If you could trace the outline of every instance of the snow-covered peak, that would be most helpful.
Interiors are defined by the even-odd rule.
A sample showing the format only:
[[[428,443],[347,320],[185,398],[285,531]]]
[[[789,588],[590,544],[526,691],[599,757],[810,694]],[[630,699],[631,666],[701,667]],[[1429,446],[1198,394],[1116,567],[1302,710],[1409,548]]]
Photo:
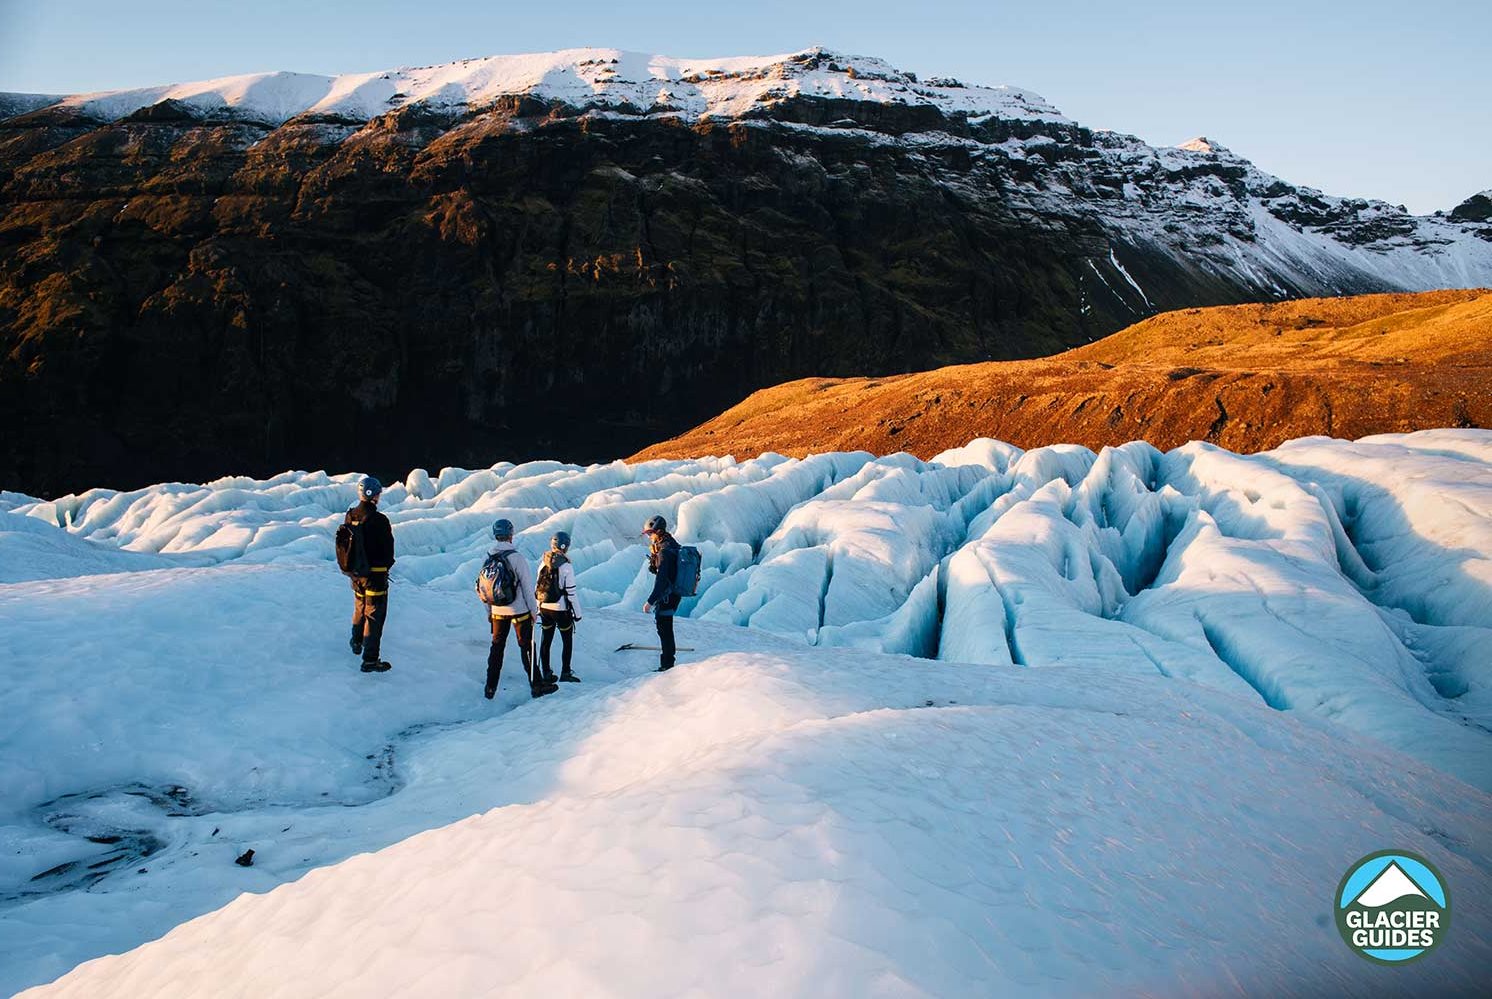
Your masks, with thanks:
[[[1191,152],[1225,155],[1233,155],[1230,149],[1205,136],[1198,136],[1178,145],[1174,148]]]
[[[114,120],[168,99],[206,114],[230,114],[277,124],[306,113],[364,120],[409,104],[482,107],[504,97],[523,95],[582,107],[619,108],[680,113],[690,118],[743,116],[785,100],[800,97],[933,106],[953,115],[1062,120],[1060,113],[1037,94],[1015,88],[970,86],[944,78],[921,81],[877,58],[844,55],[816,47],[791,54],[692,59],[597,48],[468,59],[442,65],[333,76],[283,72],[252,74],[204,81],[69,96],[57,104],[94,118]]]

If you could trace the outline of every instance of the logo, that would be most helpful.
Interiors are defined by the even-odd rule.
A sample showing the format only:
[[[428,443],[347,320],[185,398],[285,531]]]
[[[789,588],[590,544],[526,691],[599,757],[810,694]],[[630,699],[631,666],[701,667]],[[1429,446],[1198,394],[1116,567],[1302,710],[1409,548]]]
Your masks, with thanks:
[[[1417,959],[1435,948],[1444,936],[1450,917],[1450,897],[1444,881],[1429,862],[1416,854],[1400,851],[1380,851],[1358,861],[1344,876],[1337,889],[1334,907],[1338,929],[1347,945],[1368,960],[1385,964],[1401,964]]]

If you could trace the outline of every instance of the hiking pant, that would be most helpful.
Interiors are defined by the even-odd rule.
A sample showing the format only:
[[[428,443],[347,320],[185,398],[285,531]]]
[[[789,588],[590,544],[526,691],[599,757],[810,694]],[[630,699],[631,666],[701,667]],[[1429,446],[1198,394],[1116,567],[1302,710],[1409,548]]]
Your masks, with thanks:
[[[364,663],[376,663],[380,660],[381,638],[387,613],[388,595],[388,577],[381,574],[363,578],[356,577],[352,579],[354,606],[352,622],[352,636],[362,645],[362,658]]]
[[[571,667],[574,621],[573,615],[570,611],[541,609],[541,664],[546,673],[552,672],[550,667],[551,657],[551,648],[556,629],[560,632],[562,647],[562,670],[569,673]]]
[[[672,596],[655,607],[655,624],[660,642],[660,668],[671,668],[675,665],[676,647],[674,632],[674,617],[681,600],[679,596]]]
[[[521,659],[531,686],[534,680],[531,659],[531,649],[533,633],[533,620],[530,614],[516,616],[502,616],[492,618],[492,642],[489,650],[486,682],[488,686],[496,687],[499,681],[507,638],[510,630],[514,632],[520,646]]]

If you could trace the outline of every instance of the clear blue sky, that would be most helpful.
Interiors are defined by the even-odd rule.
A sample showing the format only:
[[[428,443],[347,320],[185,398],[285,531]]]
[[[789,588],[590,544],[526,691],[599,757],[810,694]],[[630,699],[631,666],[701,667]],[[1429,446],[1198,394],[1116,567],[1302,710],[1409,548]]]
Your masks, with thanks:
[[[333,74],[437,63],[465,57],[603,45],[680,56],[767,54],[819,45],[883,58],[905,70],[1033,89],[1083,124],[1131,132],[1154,144],[1172,144],[1204,133],[1284,178],[1335,194],[1378,197],[1422,213],[1448,207],[1492,183],[1492,0],[1256,0],[1235,4],[1195,0],[950,0],[857,0],[766,0],[757,3],[657,2],[418,0],[0,0],[0,90],[66,93],[137,86],[277,69]]]

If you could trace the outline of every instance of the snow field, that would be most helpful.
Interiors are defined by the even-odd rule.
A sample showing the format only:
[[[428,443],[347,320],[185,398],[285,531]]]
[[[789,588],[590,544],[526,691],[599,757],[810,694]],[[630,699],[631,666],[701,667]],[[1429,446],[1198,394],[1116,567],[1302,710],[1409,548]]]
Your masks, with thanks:
[[[409,811],[438,801],[429,831],[315,872],[266,895],[249,894],[130,953],[85,964],[39,995],[192,995],[208,982],[216,995],[577,993],[630,994],[1085,994],[1169,991],[1319,994],[1372,990],[1381,971],[1342,948],[1328,917],[1332,887],[1347,863],[1386,840],[1430,853],[1460,891],[1459,930],[1435,956],[1395,975],[1395,985],[1442,994],[1471,993],[1488,958],[1484,797],[1433,771],[1405,772],[1401,757],[1317,733],[1259,705],[1194,687],[1071,667],[1028,671],[958,669],[863,653],[759,648],[711,655],[667,675],[622,679],[439,734],[420,744],[408,788],[357,811],[360,828],[409,825]],[[478,814],[446,822],[453,797]]]
[[[346,647],[349,587],[331,564],[331,533],[354,494],[356,476],[303,473],[41,499],[0,493],[0,702],[17,708],[20,725],[0,726],[0,991],[45,982],[102,953],[132,953],[80,968],[61,984],[86,994],[174,994],[209,979],[220,994],[293,994],[560,989],[603,993],[778,990],[855,993],[1372,991],[1369,967],[1335,942],[1326,900],[1345,865],[1387,842],[1430,855],[1466,900],[1489,882],[1492,568],[1492,432],[1432,431],[1344,442],[1313,438],[1248,457],[1196,443],[1166,454],[1138,442],[1101,452],[977,441],[931,460],[852,454],[572,466],[549,462],[413,473],[384,493],[398,548],[385,649],[394,672],[364,677]],[[488,631],[470,588],[498,515],[517,522],[519,547],[536,560],[553,530],[569,530],[586,609],[575,666],[586,683],[531,704],[511,647],[498,701],[479,698]],[[653,653],[611,651],[624,641],[653,643],[640,523],[660,511],[703,553],[702,591],[680,609],[681,669],[652,676]],[[1453,957],[1415,965],[1427,990],[1467,989],[1488,945],[1485,905],[1466,901]],[[252,846],[254,868],[231,864]]]
[[[1485,431],[1430,431],[1347,443],[1312,438],[1254,457],[1195,443],[1164,456],[1142,441],[1094,453],[1068,444],[1022,452],[998,442],[977,442],[924,463],[908,455],[830,454],[798,460],[775,456],[575,467],[551,461],[409,475],[419,495],[397,484],[384,497],[401,553],[394,579],[464,594],[484,556],[490,519],[507,515],[519,525],[518,546],[536,561],[555,530],[567,530],[585,606],[639,608],[650,588],[638,526],[660,512],[703,552],[701,592],[682,607],[686,616],[761,629],[823,647],[844,646],[980,663],[1082,664],[1186,678],[1349,727],[1419,756],[1483,788],[1492,787],[1487,663],[1474,648],[1492,620],[1492,473]],[[287,473],[261,483],[234,477],[204,486],[175,484],[122,493],[102,489],[49,502],[13,501],[8,523],[25,514],[66,526],[68,534],[200,566],[224,561],[324,565],[334,525],[352,496],[352,475]],[[84,547],[76,552],[96,572],[107,551]],[[58,573],[82,572],[62,557]]]

